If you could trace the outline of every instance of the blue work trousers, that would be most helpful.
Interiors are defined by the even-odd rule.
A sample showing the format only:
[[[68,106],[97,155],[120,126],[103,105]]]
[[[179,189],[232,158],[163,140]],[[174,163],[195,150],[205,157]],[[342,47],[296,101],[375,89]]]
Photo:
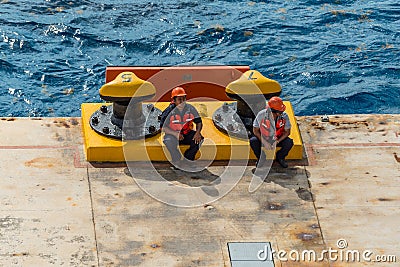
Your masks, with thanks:
[[[193,138],[196,132],[192,130],[187,134],[183,134],[184,139],[180,141],[174,136],[172,135],[166,134],[163,141],[171,155],[172,162],[176,162],[180,160],[182,155],[179,149],[178,150],[178,145],[184,144],[185,145],[189,145],[189,147],[184,153],[184,157],[189,160],[194,160],[196,154],[200,147],[200,144],[196,144]]]
[[[285,159],[289,152],[293,146],[293,141],[291,138],[287,137],[278,144],[277,145],[277,146],[282,148],[276,153],[276,159]],[[265,154],[262,150],[262,144],[260,140],[255,136],[253,135],[250,139],[250,145],[255,155],[260,162],[260,158],[263,162],[265,159]]]

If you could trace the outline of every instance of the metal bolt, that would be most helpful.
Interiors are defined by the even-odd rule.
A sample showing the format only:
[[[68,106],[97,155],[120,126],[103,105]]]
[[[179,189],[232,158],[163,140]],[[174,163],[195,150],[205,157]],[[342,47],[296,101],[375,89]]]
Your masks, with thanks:
[[[108,110],[107,106],[103,105],[100,107],[100,111],[103,113],[107,113],[108,111]]]
[[[220,114],[218,114],[215,116],[215,120],[219,122],[223,119],[222,118]]]
[[[147,104],[147,107],[149,111],[153,112],[154,110],[155,109],[153,104]]]
[[[224,102],[226,103],[224,103],[222,108],[224,112],[227,112],[229,110],[229,106],[228,103]]]
[[[91,119],[92,124],[97,125],[99,122],[99,120],[97,116],[92,117],[92,121]]]
[[[109,127],[105,126],[106,127],[103,127],[102,131],[104,132],[102,133],[109,134],[110,132],[110,131]]]
[[[228,131],[234,131],[235,129],[233,125],[231,124],[230,123],[227,127]]]
[[[152,124],[149,128],[149,132],[152,133],[156,131],[156,127],[153,125]]]

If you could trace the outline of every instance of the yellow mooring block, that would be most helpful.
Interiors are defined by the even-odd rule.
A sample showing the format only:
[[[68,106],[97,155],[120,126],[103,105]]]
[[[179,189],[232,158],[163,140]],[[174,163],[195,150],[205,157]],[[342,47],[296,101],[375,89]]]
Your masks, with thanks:
[[[114,162],[137,161],[166,161],[169,154],[165,146],[162,141],[162,133],[144,140],[122,141],[103,136],[95,132],[91,127],[89,123],[91,115],[103,105],[103,103],[85,103],[81,105],[82,111],[82,118],[85,152],[87,161],[94,162]],[[202,133],[205,139],[196,158],[207,160],[227,160],[256,159],[247,141],[232,137],[218,130],[214,125],[212,121],[212,116],[215,110],[222,106],[226,102],[216,101],[208,102],[188,102],[195,106],[203,120],[203,128]],[[290,137],[294,140],[294,145],[286,159],[302,159],[303,153],[303,145],[299,129],[296,122],[292,106],[290,102],[284,101],[286,108],[292,127]],[[159,110],[163,110],[170,104],[167,102],[153,103]],[[187,146],[182,146],[181,150],[187,149]]]

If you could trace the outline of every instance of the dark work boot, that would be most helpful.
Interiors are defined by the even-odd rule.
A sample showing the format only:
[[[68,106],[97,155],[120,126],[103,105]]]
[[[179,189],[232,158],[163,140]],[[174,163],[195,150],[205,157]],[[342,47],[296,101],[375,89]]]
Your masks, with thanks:
[[[277,159],[277,161],[280,165],[281,167],[286,168],[288,167],[288,165],[284,159]]]

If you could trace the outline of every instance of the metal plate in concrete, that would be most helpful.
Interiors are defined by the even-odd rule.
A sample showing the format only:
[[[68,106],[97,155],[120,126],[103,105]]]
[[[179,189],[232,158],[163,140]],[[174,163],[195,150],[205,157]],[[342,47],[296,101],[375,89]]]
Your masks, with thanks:
[[[232,266],[275,266],[273,260],[273,255],[270,242],[229,242],[228,245],[229,254]]]
[[[234,261],[232,262],[231,263],[231,267],[273,267],[275,266],[273,262],[269,261]]]

